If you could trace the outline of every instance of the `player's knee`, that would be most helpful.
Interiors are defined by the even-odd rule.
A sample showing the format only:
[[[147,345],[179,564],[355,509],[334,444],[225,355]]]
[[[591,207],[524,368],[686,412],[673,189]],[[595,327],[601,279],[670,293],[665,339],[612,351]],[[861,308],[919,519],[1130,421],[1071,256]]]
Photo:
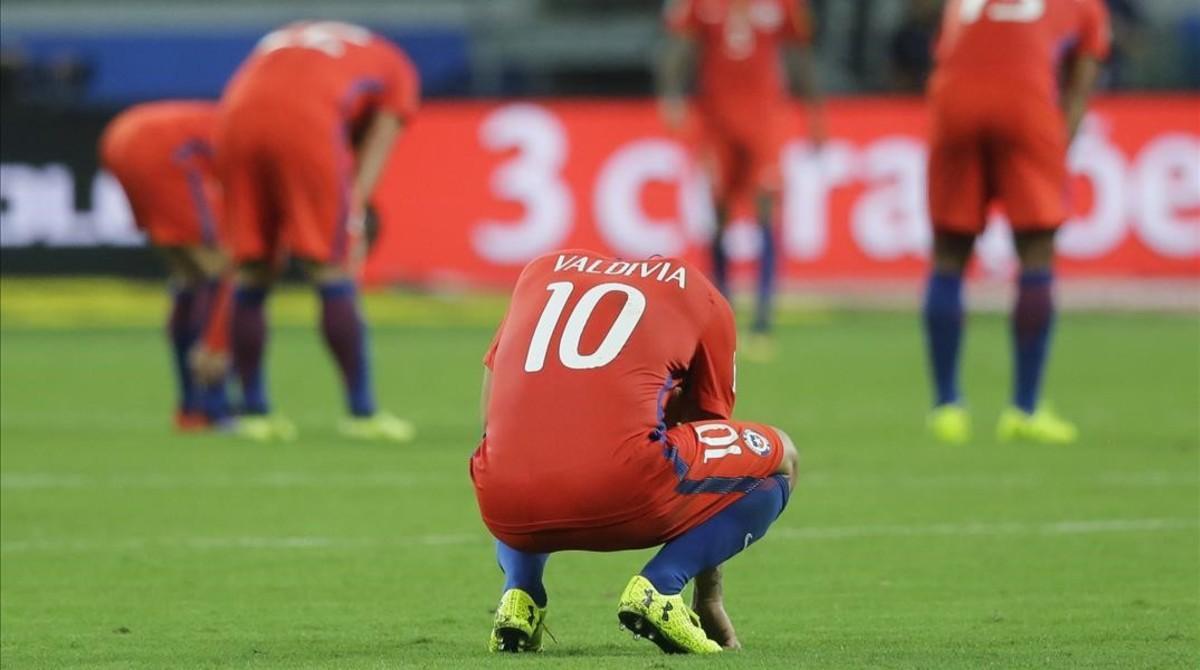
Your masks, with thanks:
[[[1014,241],[1021,268],[1025,270],[1037,270],[1048,269],[1053,265],[1054,249],[1054,230],[1037,230],[1035,231],[1022,231],[1014,234]]]
[[[224,253],[217,247],[203,246],[196,246],[189,248],[188,253],[191,259],[191,263],[206,280],[220,277],[226,270],[228,266],[228,260]]]
[[[781,196],[780,190],[772,186],[760,188],[755,197],[755,209],[759,225],[772,225],[774,218],[774,214]]]
[[[330,283],[338,283],[352,279],[352,275],[349,269],[341,264],[307,261],[303,263],[306,274],[313,283],[320,285]]]
[[[729,218],[729,208],[722,196],[714,201],[713,207],[715,222],[714,222],[718,232],[723,231],[727,225]]]
[[[269,286],[273,279],[273,271],[268,263],[260,261],[242,262],[238,267],[237,278],[240,285],[261,288],[265,288]]]
[[[975,239],[973,235],[968,235],[938,231],[934,236],[933,262],[935,269],[941,272],[960,273],[964,272],[971,255]]]
[[[779,467],[775,474],[783,474],[788,480],[789,484],[789,488],[794,490],[799,473],[799,456],[798,451],[793,441],[788,434],[783,431],[776,428],[776,432],[780,437],[783,454]]]

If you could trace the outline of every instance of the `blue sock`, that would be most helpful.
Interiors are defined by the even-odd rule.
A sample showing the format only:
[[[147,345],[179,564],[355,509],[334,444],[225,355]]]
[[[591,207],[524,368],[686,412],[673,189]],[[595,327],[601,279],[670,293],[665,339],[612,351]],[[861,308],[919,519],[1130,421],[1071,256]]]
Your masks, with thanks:
[[[784,475],[775,475],[762,481],[758,487],[708,520],[667,543],[660,550],[643,569],[641,573],[661,594],[670,595],[679,593],[695,575],[721,564],[766,534],[768,528],[786,506],[789,494],[788,482]]]
[[[229,419],[231,412],[226,390],[226,383],[223,382],[204,387],[201,391],[200,404],[205,415],[211,422],[219,424]]]
[[[759,275],[757,289],[757,301],[756,314],[753,328],[755,332],[764,333],[769,330],[774,293],[776,273],[776,249],[774,231],[769,220],[760,224],[760,229],[762,242],[759,263]]]
[[[199,408],[199,395],[193,378],[189,361],[189,351],[200,334],[193,321],[194,305],[196,298],[196,292],[189,288],[178,288],[172,296],[172,306],[167,327],[178,387],[179,402],[178,409],[182,412],[196,412]]]
[[[504,590],[518,588],[528,593],[539,607],[545,607],[548,599],[543,582],[543,573],[549,554],[525,553],[512,548],[497,540],[496,545],[497,560],[505,576]]]
[[[1014,387],[1013,404],[1024,411],[1031,413],[1036,411],[1054,318],[1054,309],[1052,293],[1053,278],[1050,269],[1023,271],[1019,279],[1017,298],[1011,317],[1014,355]]]
[[[262,364],[266,341],[266,323],[264,306],[267,290],[260,287],[241,286],[236,289],[234,296],[234,305],[231,326],[231,343],[233,366],[240,379],[243,396],[243,410],[249,414],[267,414],[269,410]]]
[[[958,385],[958,367],[961,338],[963,327],[962,274],[935,272],[929,278],[924,302],[923,317],[928,354],[935,391],[935,406],[956,403],[960,400]]]
[[[723,229],[719,227],[715,233],[710,247],[712,266],[712,279],[715,286],[722,295],[729,299],[729,295],[727,275],[728,259],[725,251]]]
[[[348,408],[353,416],[369,416],[375,413],[375,401],[372,390],[365,324],[362,319],[358,307],[357,288],[351,280],[321,285],[319,291],[322,304],[321,328],[327,345],[336,360],[343,380]]]

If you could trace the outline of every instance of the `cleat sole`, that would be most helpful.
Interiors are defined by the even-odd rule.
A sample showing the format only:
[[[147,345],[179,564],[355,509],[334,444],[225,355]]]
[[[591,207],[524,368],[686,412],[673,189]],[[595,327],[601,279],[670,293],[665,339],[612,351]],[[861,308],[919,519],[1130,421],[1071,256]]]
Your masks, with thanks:
[[[621,625],[626,629],[632,632],[635,638],[644,638],[658,646],[665,654],[682,654],[687,652],[674,643],[666,636],[650,621],[641,615],[631,611],[622,611],[617,614]]]
[[[519,629],[513,628],[496,628],[496,634],[500,641],[498,652],[517,653],[523,651],[528,644],[529,636]]]

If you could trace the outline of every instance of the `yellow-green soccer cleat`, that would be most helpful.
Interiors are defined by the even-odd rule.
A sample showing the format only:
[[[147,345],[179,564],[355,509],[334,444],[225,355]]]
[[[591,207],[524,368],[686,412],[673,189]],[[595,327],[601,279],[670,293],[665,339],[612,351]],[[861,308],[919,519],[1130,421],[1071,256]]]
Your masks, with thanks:
[[[504,592],[497,608],[489,644],[489,652],[542,652],[542,641],[546,612],[546,608],[538,607],[530,595],[523,590],[514,588]]]
[[[948,444],[958,445],[965,444],[970,440],[971,434],[970,417],[965,408],[956,404],[945,404],[934,408],[928,417],[927,422],[929,431],[937,441]]]
[[[1046,444],[1056,444],[1063,445],[1075,442],[1078,437],[1078,429],[1074,424],[1060,417],[1050,407],[1042,407],[1030,415],[1017,407],[1011,407],[1002,412],[997,425],[997,438],[1002,441],[1025,441]]]
[[[342,435],[349,438],[363,440],[376,440],[396,442],[408,442],[414,439],[416,434],[415,426],[408,421],[397,417],[385,411],[379,411],[372,415],[365,417],[350,417],[343,419],[339,426],[339,430]]]
[[[632,578],[621,597],[618,608],[618,617],[622,627],[631,631],[638,637],[644,637],[654,643],[665,653],[689,653],[704,654],[722,652],[721,645],[707,637],[700,624],[699,618],[684,602],[680,595],[663,595],[644,577],[637,575]]]
[[[234,431],[237,435],[259,442],[281,441],[290,442],[297,438],[297,430],[294,424],[287,418],[277,415],[245,415],[237,418]]]
[[[751,332],[740,338],[740,345],[737,353],[740,358],[749,362],[760,364],[771,363],[776,359],[776,350],[775,341],[771,335],[758,332]]]

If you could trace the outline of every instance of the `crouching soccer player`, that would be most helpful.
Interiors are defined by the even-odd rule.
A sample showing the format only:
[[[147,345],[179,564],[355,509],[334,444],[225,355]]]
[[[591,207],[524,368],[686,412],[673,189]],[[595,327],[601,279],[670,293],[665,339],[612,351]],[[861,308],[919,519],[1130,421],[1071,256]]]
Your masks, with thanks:
[[[223,424],[230,418],[223,376],[208,382],[196,378],[189,360],[198,350],[198,342],[211,321],[224,322],[219,313],[228,303],[228,261],[217,244],[215,212],[221,208],[213,163],[212,139],[218,114],[214,103],[179,101],[141,104],[122,112],[108,125],[100,141],[99,150],[102,165],[118,179],[131,205],[135,221],[167,261],[172,289],[172,304],[167,327],[180,392],[174,423],[179,430],[197,430]],[[219,339],[209,340],[209,348],[219,344]]]
[[[542,577],[549,553],[566,550],[613,551],[662,546],[658,554],[629,581],[617,606],[621,624],[669,653],[709,653],[739,646],[723,604],[720,565],[762,537],[785,506],[795,482],[798,456],[789,437],[774,427],[733,420],[735,326],[732,311],[717,289],[687,262],[663,257],[629,263],[582,251],[566,251],[537,258],[521,272],[507,314],[485,358],[483,401],[485,433],[470,466],[482,519],[497,540],[497,557],[506,578],[490,641],[491,651],[540,651],[547,603]],[[691,609],[682,599],[681,591],[693,578],[696,583]]]

